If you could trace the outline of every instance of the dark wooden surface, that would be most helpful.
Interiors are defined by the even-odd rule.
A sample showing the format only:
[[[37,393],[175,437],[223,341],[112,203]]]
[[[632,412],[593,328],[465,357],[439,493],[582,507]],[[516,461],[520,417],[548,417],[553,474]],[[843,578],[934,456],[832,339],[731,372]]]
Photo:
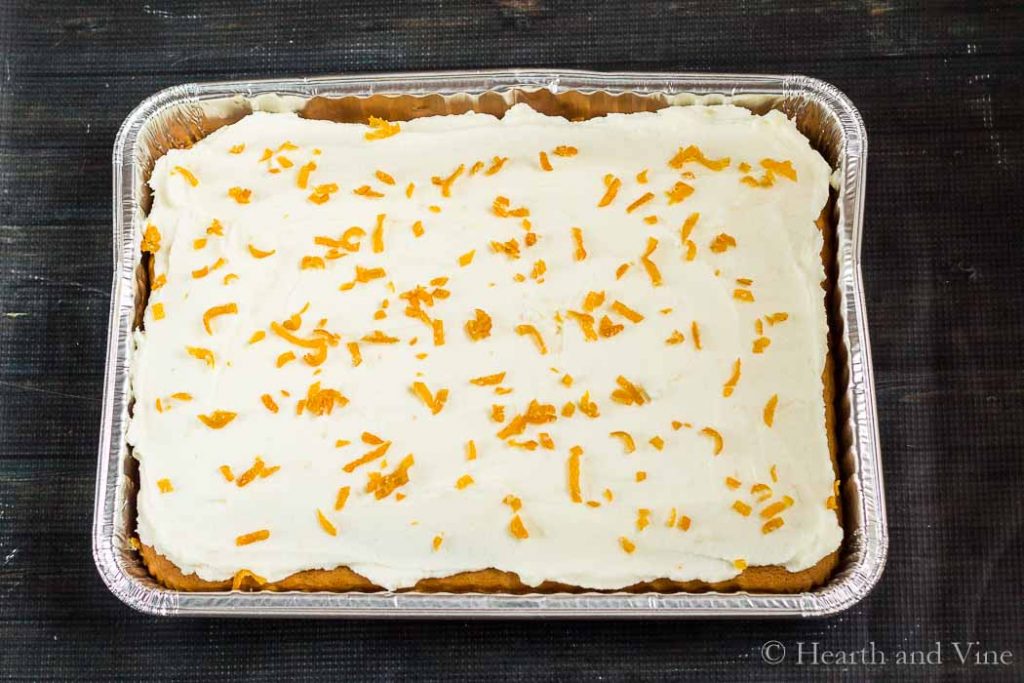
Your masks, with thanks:
[[[66,1],[0,2],[0,677],[200,677],[229,675],[272,679],[313,674],[364,678],[609,677],[785,678],[827,674],[911,676],[1024,675],[1024,448],[1022,321],[1024,314],[1024,171],[1024,11],[1020,3],[929,3],[922,10],[882,1],[790,4],[697,1],[576,3],[535,0],[389,3],[379,0],[313,5],[291,1],[239,7],[219,0],[100,5]],[[156,619],[132,612],[107,593],[93,566],[89,541],[111,270],[110,153],[117,126],[135,104],[159,88],[186,81],[348,72],[509,66],[807,73],[835,83],[851,97],[867,121],[870,152],[864,267],[878,394],[891,534],[889,565],[879,587],[862,604],[833,619],[804,622],[477,623],[285,622]],[[847,652],[874,644],[890,658],[887,666],[797,666],[792,655],[798,641]],[[951,642],[978,641],[984,649],[1012,651],[1012,665],[984,670],[957,664]],[[899,649],[931,649],[943,642],[943,665],[910,667],[892,663]],[[771,668],[761,661],[759,646],[774,637],[791,649],[787,663]]]

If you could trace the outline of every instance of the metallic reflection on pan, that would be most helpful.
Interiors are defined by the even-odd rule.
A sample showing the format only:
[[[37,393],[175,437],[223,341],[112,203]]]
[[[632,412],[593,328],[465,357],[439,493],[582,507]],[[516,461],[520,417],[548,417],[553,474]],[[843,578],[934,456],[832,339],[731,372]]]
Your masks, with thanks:
[[[166,615],[374,617],[589,617],[593,618],[825,616],[844,610],[861,600],[879,580],[886,558],[888,542],[873,379],[860,264],[867,142],[861,117],[847,98],[830,84],[802,76],[624,73],[545,70],[347,75],[306,79],[186,84],[161,91],[140,104],[123,123],[113,150],[113,218],[114,270],[93,530],[93,554],[101,576],[113,593],[128,605],[143,612]],[[732,103],[762,113],[775,108],[790,116],[836,171],[831,226],[835,239],[830,320],[836,377],[836,422],[845,538],[837,571],[824,586],[808,592],[790,594],[720,593],[569,593],[516,595],[395,592],[360,593],[182,592],[162,588],[150,576],[130,544],[135,522],[136,464],[124,439],[130,408],[131,333],[141,320],[148,291],[146,272],[141,262],[137,228],[152,203],[146,181],[155,161],[169,149],[186,146],[256,110],[297,111],[304,117],[340,121],[365,121],[370,114],[391,120],[476,111],[499,115],[521,101],[544,113],[580,120],[615,112],[651,111],[671,105]]]

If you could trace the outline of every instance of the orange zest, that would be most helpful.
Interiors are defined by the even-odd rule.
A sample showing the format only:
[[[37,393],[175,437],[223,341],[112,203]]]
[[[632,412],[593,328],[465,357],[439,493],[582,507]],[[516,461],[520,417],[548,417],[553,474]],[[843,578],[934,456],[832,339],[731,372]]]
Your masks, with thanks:
[[[741,361],[738,357],[734,362],[732,368],[732,374],[724,385],[722,393],[723,397],[729,397],[732,395],[741,375]]]
[[[604,194],[597,205],[600,208],[608,206],[613,202],[617,195],[618,191],[621,186],[621,180],[611,174],[607,174],[604,179],[604,182],[606,189]]]
[[[250,204],[252,192],[250,189],[246,189],[239,187],[231,187],[228,192],[228,196],[235,200],[238,204]]]
[[[610,436],[621,440],[627,454],[635,452],[636,448],[632,435],[624,431],[614,431],[610,432]]]
[[[392,441],[385,441],[357,458],[344,465],[342,469],[345,473],[350,473],[362,465],[369,463],[384,456],[392,445]]]
[[[376,472],[369,473],[369,480],[365,489],[367,493],[372,492],[377,500],[385,498],[396,489],[408,483],[409,479],[408,470],[415,463],[413,454],[408,454],[399,464],[393,472],[383,475]]]
[[[491,333],[492,325],[492,321],[489,315],[481,309],[475,309],[474,318],[465,323],[464,328],[467,334],[472,340],[477,341],[489,337]]]
[[[270,531],[266,529],[263,529],[238,536],[235,541],[236,546],[243,546],[267,540],[270,536]]]
[[[778,161],[768,158],[760,160],[760,165],[769,172],[784,177],[793,182],[797,182],[797,171],[792,167],[792,162],[788,160],[784,161]]]
[[[574,259],[577,261],[583,261],[587,256],[587,252],[584,246],[582,230],[578,227],[572,227],[572,233],[573,241],[575,246],[574,255]]]
[[[440,188],[442,196],[447,198],[451,196],[451,187],[455,180],[465,171],[465,164],[460,164],[451,174],[446,177],[433,176],[431,180],[432,183]]]
[[[681,147],[668,163],[670,167],[678,170],[688,163],[698,163],[713,171],[719,171],[729,166],[731,160],[728,156],[716,160],[706,157],[700,149],[696,145],[691,145],[683,149]]]
[[[547,355],[547,349],[543,339],[539,331],[531,324],[520,324],[515,327],[515,332],[520,336],[531,336],[541,355]]]
[[[530,215],[529,209],[522,207],[511,209],[510,199],[503,196],[497,196],[492,204],[492,212],[499,217],[503,217],[524,218]]]
[[[236,303],[230,303],[212,307],[203,314],[203,325],[207,333],[211,335],[213,334],[210,324],[213,318],[223,315],[239,313]]]
[[[350,402],[342,393],[337,390],[328,388],[321,388],[320,382],[316,382],[308,388],[306,397],[299,404],[297,411],[300,415],[304,409],[317,416],[330,415],[335,406],[344,407]]]
[[[503,371],[498,373],[470,379],[470,383],[479,386],[491,386],[500,384],[504,379],[507,373]]]
[[[374,198],[379,198],[384,196],[384,194],[376,191],[369,185],[364,185],[353,190],[353,194],[373,199]]]
[[[656,249],[658,245],[658,240],[653,237],[648,237],[646,249],[641,258],[641,262],[648,274],[652,282],[652,285],[656,287],[662,285],[662,276],[656,264],[649,258]]]
[[[726,233],[721,233],[713,239],[710,245],[711,251],[715,253],[722,253],[728,250],[729,248],[738,246],[736,240],[730,235]]]
[[[186,349],[189,355],[195,358],[204,361],[210,368],[214,367],[215,363],[214,355],[212,351],[206,348],[186,346]]]
[[[308,182],[310,173],[318,168],[315,162],[310,161],[299,168],[296,180],[298,188],[303,189],[307,189]]]
[[[620,388],[613,391],[611,395],[612,400],[623,405],[643,405],[650,401],[650,397],[642,387],[633,383],[620,374],[616,379],[616,382]]]
[[[713,442],[714,446],[713,454],[717,456],[721,453],[724,447],[724,441],[722,435],[716,430],[710,427],[703,427],[698,434],[711,438]]]
[[[438,414],[443,408],[449,394],[448,389],[443,388],[439,390],[433,395],[423,382],[416,381],[412,384],[411,388],[413,392],[430,410],[432,414]]]
[[[326,263],[322,257],[311,255],[307,255],[302,258],[300,262],[300,270],[315,269],[321,270],[326,268]]]
[[[680,181],[677,182],[665,193],[668,199],[668,203],[670,206],[680,203],[694,193],[694,188],[688,184]]]
[[[177,173],[186,179],[186,180],[192,187],[196,187],[199,183],[199,182],[195,175],[189,170],[181,166],[174,166],[171,174]]]
[[[520,540],[524,540],[528,538],[529,534],[519,515],[515,514],[510,521],[508,529],[511,535]]]
[[[500,171],[509,158],[505,157],[502,157],[494,156],[490,165],[484,172],[484,175],[489,176],[493,175]]]
[[[760,513],[760,517],[767,519],[775,516],[792,506],[794,501],[790,496],[784,495],[781,499],[765,507]]]
[[[680,230],[681,241],[684,243],[688,241],[690,236],[700,217],[700,213],[696,212],[687,217]]]
[[[617,299],[611,305],[611,309],[619,315],[634,323],[638,323],[644,320],[644,316],[638,312],[632,309]]]
[[[248,248],[249,252],[254,258],[261,259],[268,257],[276,253],[276,249],[268,251],[262,250],[256,247],[249,243]]]
[[[582,330],[587,341],[595,341],[599,339],[598,334],[595,330],[594,326],[595,320],[592,315],[571,310],[567,311],[568,317],[576,320]]]
[[[270,394],[263,394],[261,397],[261,401],[268,410],[273,413],[276,413],[280,410],[273,398]]]
[[[307,198],[307,199],[317,205],[321,205],[327,202],[332,194],[338,192],[339,186],[335,183],[328,183],[315,186],[312,193]]]
[[[580,485],[580,458],[583,453],[583,449],[577,445],[570,448],[570,455],[568,461],[568,486],[571,500],[575,503],[583,503]]]
[[[775,413],[778,402],[778,394],[773,394],[766,404],[763,410],[763,420],[766,426],[771,427],[773,426]]]
[[[370,115],[368,122],[369,130],[364,134],[364,138],[369,141],[384,139],[400,133],[400,124],[388,122],[387,120]]]
[[[626,210],[627,213],[631,213],[641,206],[652,200],[654,198],[654,194],[650,192],[646,192],[628,206]]]
[[[207,415],[201,413],[197,416],[200,421],[208,427],[212,429],[220,429],[224,427],[237,417],[237,413],[229,411],[220,410],[216,410]]]
[[[320,509],[317,509],[317,519],[320,526],[324,532],[331,536],[337,536],[337,529],[333,523],[326,517]]]
[[[578,403],[578,407],[582,413],[593,419],[599,417],[599,408],[597,404],[591,400],[589,391],[586,391],[581,397]]]
[[[350,494],[350,486],[342,486],[338,490],[334,504],[334,511],[341,511],[345,506]]]
[[[384,222],[386,215],[384,214],[378,214],[376,218],[376,224],[371,236],[372,244],[373,253],[380,253],[384,251],[383,230]]]
[[[143,234],[141,246],[140,247],[143,252],[155,253],[159,251],[161,238],[161,234],[155,225],[151,224],[147,224],[146,228]]]
[[[603,292],[589,291],[585,298],[582,306],[585,311],[590,312],[594,311],[597,308],[602,305],[605,299],[605,293]]]

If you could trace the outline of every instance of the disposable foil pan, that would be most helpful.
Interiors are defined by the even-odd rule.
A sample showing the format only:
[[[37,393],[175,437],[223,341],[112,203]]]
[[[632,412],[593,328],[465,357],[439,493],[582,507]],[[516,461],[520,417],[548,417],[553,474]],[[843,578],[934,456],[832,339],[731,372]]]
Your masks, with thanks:
[[[860,262],[867,142],[862,120],[850,101],[832,85],[804,76],[620,73],[549,70],[517,70],[339,76],[306,79],[245,81],[182,85],[161,91],[140,104],[123,122],[113,149],[113,245],[114,269],[93,531],[93,556],[103,580],[119,599],[143,612],[165,615],[388,617],[723,617],[822,616],[845,610],[863,598],[877,582],[884,567],[888,544],[873,381]],[[156,159],[171,148],[185,146],[256,110],[296,110],[305,117],[360,122],[371,114],[395,120],[475,110],[499,115],[517,102],[526,102],[540,111],[576,119],[616,112],[651,111],[671,104],[732,103],[761,113],[776,108],[789,116],[836,170],[831,218],[833,263],[826,265],[835,288],[830,297],[831,354],[836,368],[836,417],[845,536],[839,568],[826,585],[809,592],[782,595],[741,592],[659,593],[460,594],[405,592],[351,593],[251,592],[190,593],[164,589],[151,578],[131,544],[135,523],[136,467],[125,438],[130,408],[131,332],[140,322],[147,295],[137,235],[152,198],[145,183]]]

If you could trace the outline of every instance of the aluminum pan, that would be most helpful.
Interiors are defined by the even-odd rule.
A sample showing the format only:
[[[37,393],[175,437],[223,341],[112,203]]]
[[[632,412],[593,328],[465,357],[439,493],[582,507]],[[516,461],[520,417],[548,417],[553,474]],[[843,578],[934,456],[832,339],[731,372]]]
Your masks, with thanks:
[[[847,609],[863,598],[879,580],[886,559],[888,542],[873,380],[860,264],[867,143],[860,115],[843,93],[825,82],[802,76],[624,73],[551,70],[525,70],[361,75],[180,85],[160,92],[140,104],[126,119],[117,136],[113,152],[113,222],[114,270],[93,530],[93,555],[102,579],[119,599],[142,612],[164,615],[370,617],[715,617],[824,616]],[[146,299],[135,228],[150,203],[145,181],[155,159],[170,148],[192,142],[256,109],[291,109],[316,118],[344,118],[368,112],[402,118],[475,109],[499,113],[518,100],[568,116],[655,109],[670,104],[730,102],[759,112],[777,108],[788,114],[837,171],[833,225],[835,233],[835,286],[830,314],[836,368],[838,455],[846,536],[838,571],[826,585],[809,592],[782,595],[733,592],[655,594],[597,593],[523,595],[392,592],[366,593],[178,592],[158,586],[129,545],[134,525],[135,464],[124,441],[131,400],[129,390],[130,338]]]

